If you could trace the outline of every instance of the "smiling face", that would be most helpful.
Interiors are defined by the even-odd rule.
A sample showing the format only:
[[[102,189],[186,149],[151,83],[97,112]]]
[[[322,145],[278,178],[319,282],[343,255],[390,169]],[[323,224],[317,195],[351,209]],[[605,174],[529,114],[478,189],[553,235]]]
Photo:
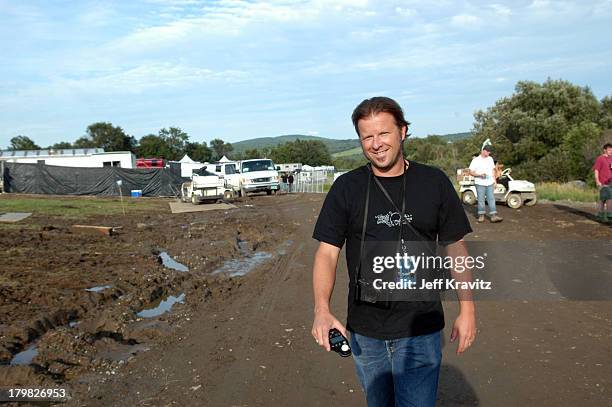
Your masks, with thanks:
[[[403,165],[402,142],[405,138],[407,129],[406,126],[398,127],[393,116],[389,113],[385,112],[381,112],[359,120],[358,127],[362,149],[366,157],[371,163],[374,174],[378,176],[394,176],[403,174]]]

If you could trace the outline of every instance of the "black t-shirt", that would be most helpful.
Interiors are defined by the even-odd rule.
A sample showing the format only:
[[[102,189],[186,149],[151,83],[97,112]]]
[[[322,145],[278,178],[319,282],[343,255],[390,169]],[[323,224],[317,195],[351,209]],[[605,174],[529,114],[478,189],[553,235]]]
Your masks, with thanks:
[[[313,238],[340,248],[346,243],[346,256],[350,280],[348,300],[347,329],[363,335],[380,339],[394,339],[432,333],[444,328],[444,317],[441,302],[390,302],[385,306],[355,301],[355,268],[358,263],[366,193],[369,174],[368,168],[363,166],[342,175],[334,182],[324,202],[313,233]],[[438,169],[411,161],[406,172],[406,206],[405,217],[426,239],[444,244],[456,242],[472,231],[460,201],[448,177]],[[396,241],[399,234],[399,214],[372,180],[366,232],[366,240],[377,240]],[[400,210],[402,203],[401,194],[404,175],[395,177],[377,177]],[[403,228],[405,239],[421,240],[417,236],[410,237],[410,228]]]

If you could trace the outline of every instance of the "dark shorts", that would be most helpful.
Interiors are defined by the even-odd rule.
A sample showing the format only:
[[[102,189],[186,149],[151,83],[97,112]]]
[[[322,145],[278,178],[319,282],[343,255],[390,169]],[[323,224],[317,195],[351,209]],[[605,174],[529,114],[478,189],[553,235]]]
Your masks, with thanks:
[[[600,201],[603,201],[612,199],[612,186],[610,185],[605,185],[607,186],[603,186],[600,190]]]

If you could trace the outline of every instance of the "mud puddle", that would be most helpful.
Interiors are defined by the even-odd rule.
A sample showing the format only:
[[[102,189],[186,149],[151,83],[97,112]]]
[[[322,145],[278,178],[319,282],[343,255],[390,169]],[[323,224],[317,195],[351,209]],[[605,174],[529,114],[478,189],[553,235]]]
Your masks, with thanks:
[[[25,350],[18,353],[14,355],[10,362],[10,366],[18,366],[27,365],[31,364],[32,360],[38,355],[38,346],[36,343],[31,345]]]
[[[132,357],[139,353],[150,351],[150,347],[144,344],[139,344],[129,345],[125,344],[115,343],[111,348],[104,351],[99,352],[98,357],[115,362],[126,361]]]
[[[288,248],[293,244],[293,240],[289,239],[283,243],[277,251],[277,254],[282,256],[286,255],[287,251]]]
[[[101,292],[107,289],[112,288],[112,285],[104,285],[102,286],[97,286],[85,289],[85,291],[92,292]]]
[[[148,309],[143,310],[137,313],[137,316],[141,318],[152,318],[163,314],[170,311],[175,303],[184,303],[185,298],[185,294],[181,293],[178,297],[174,296],[169,296],[162,300],[156,307]]]
[[[189,268],[183,264],[179,263],[174,259],[165,251],[161,251],[158,255],[159,260],[164,267],[175,270],[181,272],[188,272]]]
[[[224,262],[222,266],[218,268],[211,273],[212,275],[221,274],[225,274],[229,277],[234,277],[243,276],[247,274],[260,264],[272,257],[272,254],[264,251],[257,252],[250,254],[248,247],[248,241],[240,240],[237,243],[239,251],[242,257],[237,259],[231,259]]]

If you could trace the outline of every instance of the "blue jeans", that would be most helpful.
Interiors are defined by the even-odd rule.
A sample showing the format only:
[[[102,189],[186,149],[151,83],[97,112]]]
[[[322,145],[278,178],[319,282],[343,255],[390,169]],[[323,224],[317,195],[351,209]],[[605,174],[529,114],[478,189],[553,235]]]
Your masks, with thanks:
[[[486,186],[476,185],[477,195],[477,211],[478,215],[485,215],[485,197],[486,195],[486,200],[489,207],[489,214],[492,215],[496,214],[496,207],[494,193],[494,185]]]
[[[441,359],[441,330],[432,334],[389,340],[375,339],[351,332],[350,341],[358,377],[366,395],[368,407],[431,407],[435,406]]]

